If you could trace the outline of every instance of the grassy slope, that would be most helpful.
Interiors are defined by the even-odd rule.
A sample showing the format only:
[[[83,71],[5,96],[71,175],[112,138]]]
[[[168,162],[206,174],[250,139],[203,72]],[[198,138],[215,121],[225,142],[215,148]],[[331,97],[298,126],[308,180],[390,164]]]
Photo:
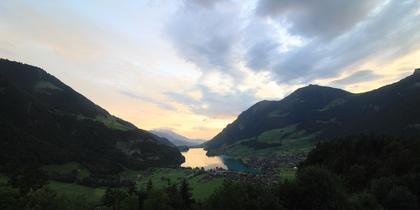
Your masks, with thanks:
[[[225,148],[224,154],[246,161],[249,157],[263,157],[272,156],[287,155],[291,155],[299,153],[305,153],[309,152],[313,145],[310,140],[314,138],[318,133],[310,134],[303,130],[298,130],[295,125],[286,127],[267,131],[254,138],[246,139],[239,141],[232,145]],[[255,141],[274,146],[262,149],[256,149],[246,145],[248,144],[245,143]]]
[[[80,178],[84,178],[89,176],[90,174],[89,170],[83,168],[79,163],[75,162],[69,162],[69,163],[57,165],[46,165],[41,168],[47,172],[53,172],[61,174],[68,174],[74,172],[72,171],[77,171],[79,179]]]
[[[219,187],[223,184],[224,179],[222,178],[218,178],[210,180],[206,180],[204,176],[205,175],[200,175],[188,180],[192,188],[192,193],[194,198],[198,200],[203,200],[207,198]]]
[[[296,171],[298,170],[291,168],[282,168],[278,170],[279,175],[280,179],[285,180],[294,180],[296,175]]]
[[[87,201],[96,203],[100,202],[102,197],[105,192],[105,188],[95,188],[84,186],[74,183],[67,183],[55,181],[49,181],[48,187],[60,194],[63,194],[67,196],[81,196],[86,197]],[[46,165],[41,168],[47,172],[52,172],[62,174],[68,174],[74,171],[78,171],[78,177],[81,178],[88,177],[91,173],[86,169],[82,168],[80,164],[76,162],[69,162],[69,163],[57,165]]]
[[[118,122],[115,118],[116,117],[110,116],[96,116],[95,121],[103,123],[106,127],[117,130],[126,131],[131,129],[131,128]]]
[[[182,179],[186,178],[190,185],[192,189],[193,197],[196,199],[201,200],[206,198],[217,188],[223,184],[223,178],[209,179],[205,177],[207,175],[201,175],[193,176],[193,171],[188,169],[181,169],[161,168],[157,168],[150,171],[132,171],[132,170],[121,173],[121,175],[130,179],[135,180],[137,179],[138,187],[145,187],[149,179],[152,180],[155,188],[161,188],[167,186],[168,180],[169,179],[171,183],[179,183]]]
[[[206,178],[204,174],[196,176],[193,176],[192,170],[186,169],[157,168],[150,171],[125,171],[121,173],[121,175],[132,180],[137,180],[138,187],[145,187],[148,180],[151,179],[155,188],[162,188],[168,185],[166,179],[170,179],[170,183],[179,183],[183,178],[187,179],[192,190],[193,197],[198,200],[203,200],[209,197],[214,191],[216,189],[222,185],[224,179],[220,178],[210,179]],[[60,194],[68,196],[83,196],[90,202],[99,203],[106,190],[106,187],[94,188],[72,183],[67,183],[55,181],[49,181],[48,187]],[[72,163],[71,163],[57,167],[62,171],[67,171],[73,168],[78,164]],[[8,179],[4,176],[0,175],[0,184],[6,184]],[[143,178],[137,179],[139,174]],[[48,166],[50,168],[56,169],[56,167]]]
[[[161,188],[167,186],[169,178],[170,183],[180,183],[185,178],[189,183],[192,190],[193,197],[198,200],[203,200],[209,197],[214,191],[216,189],[221,186],[223,182],[223,178],[214,178],[210,179],[204,174],[194,176],[194,172],[190,169],[186,169],[178,168],[174,169],[170,168],[155,168],[147,171],[138,171],[128,170],[124,171],[120,174],[121,176],[137,182],[137,186],[145,188],[149,179],[152,180],[154,187]],[[105,192],[106,188],[104,187],[95,188],[84,186],[74,183],[67,183],[55,181],[49,181],[48,187],[60,194],[68,196],[81,196],[86,197],[87,201],[97,203],[101,201],[101,199]],[[81,168],[79,163],[74,162],[70,162],[62,165],[47,165],[43,167],[43,170],[50,172],[55,172],[65,174],[70,173],[74,170],[79,170],[79,176],[85,177],[89,175],[89,171]],[[6,184],[8,180],[6,176],[0,175],[0,184]]]
[[[8,178],[7,177],[0,174],[0,186],[2,184],[6,184],[8,182]]]
[[[105,192],[105,188],[93,188],[80,185],[72,183],[66,183],[54,181],[50,181],[48,185],[49,188],[55,191],[60,194],[62,194],[68,196],[81,196],[85,197],[88,201],[92,202],[99,203],[101,199]]]
[[[66,183],[54,181],[49,181],[48,187],[53,190],[60,194],[62,194],[68,196],[81,196],[85,197],[87,201],[97,203],[99,203],[102,197],[105,192],[105,188],[94,188],[83,186],[77,184],[71,183]],[[7,183],[8,179],[6,176],[0,175],[0,185],[5,184]]]

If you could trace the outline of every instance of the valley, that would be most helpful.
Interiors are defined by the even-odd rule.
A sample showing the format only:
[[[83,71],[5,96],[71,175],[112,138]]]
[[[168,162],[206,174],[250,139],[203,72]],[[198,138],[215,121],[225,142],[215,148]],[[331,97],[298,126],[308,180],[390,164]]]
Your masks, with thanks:
[[[356,94],[334,88],[312,85],[298,89],[280,101],[261,101],[241,113],[235,120],[209,141],[186,138],[170,130],[165,129],[146,131],[111,114],[40,68],[6,60],[0,60],[0,83],[2,102],[0,106],[0,201],[18,203],[15,199],[25,199],[24,205],[64,205],[71,209],[96,209],[100,208],[127,209],[167,209],[174,206],[179,209],[223,209],[232,200],[240,203],[234,205],[256,205],[264,209],[267,201],[277,209],[282,205],[292,208],[304,205],[296,202],[290,195],[297,193],[296,198],[308,198],[300,193],[312,193],[319,189],[328,188],[334,196],[340,196],[333,202],[363,202],[363,198],[355,198],[360,191],[368,191],[370,196],[380,197],[376,183],[395,176],[400,186],[410,188],[398,189],[409,195],[420,191],[407,183],[417,182],[418,162],[418,143],[420,112],[417,106],[420,102],[420,69],[400,81],[369,92]],[[308,199],[308,206],[319,205]],[[248,196],[247,200],[238,201],[242,196]],[[371,201],[387,205],[385,201]],[[222,202],[224,207],[215,208]],[[338,176],[345,177],[343,182]],[[357,157],[352,154],[361,153]]]
[[[0,0],[0,210],[420,210],[420,0],[250,0],[143,0],[137,1],[69,0],[51,1],[29,0]]]

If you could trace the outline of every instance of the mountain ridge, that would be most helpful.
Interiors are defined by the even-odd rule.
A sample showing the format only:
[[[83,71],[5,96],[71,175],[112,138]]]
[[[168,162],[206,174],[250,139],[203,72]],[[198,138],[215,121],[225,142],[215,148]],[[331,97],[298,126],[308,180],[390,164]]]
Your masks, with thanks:
[[[183,157],[173,145],[144,130],[138,128],[130,123],[112,115],[50,74],[40,68],[0,58],[0,96],[3,100],[0,104],[0,166],[4,166],[9,163],[18,164],[24,164],[29,158],[32,164],[61,164],[75,160],[94,173],[115,173],[126,168],[138,169],[153,166],[173,166],[178,165],[183,161]]]
[[[197,139],[191,139],[181,135],[169,129],[160,128],[156,129],[150,130],[150,132],[156,135],[167,139],[176,146],[196,146],[201,144],[205,142],[205,140]]]
[[[406,137],[410,137],[420,134],[420,130],[416,129],[416,125],[420,126],[420,113],[416,106],[420,101],[420,72],[417,68],[413,74],[395,83],[363,93],[354,94],[340,89],[315,85],[311,85],[298,89],[279,101],[263,101],[259,102],[240,114],[236,120],[227,126],[217,135],[205,144],[209,154],[226,154],[236,156],[251,156],[263,151],[269,150],[273,153],[280,151],[284,153],[305,152],[320,140],[355,134],[371,134],[400,135]]]

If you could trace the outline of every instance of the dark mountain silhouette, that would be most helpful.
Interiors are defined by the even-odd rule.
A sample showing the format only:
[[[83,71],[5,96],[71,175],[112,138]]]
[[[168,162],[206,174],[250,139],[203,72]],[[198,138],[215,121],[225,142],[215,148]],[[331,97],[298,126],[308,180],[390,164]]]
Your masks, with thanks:
[[[176,133],[173,131],[169,129],[159,128],[161,129],[154,129],[150,131],[152,133],[160,137],[165,138],[175,145],[178,146],[196,146],[206,141],[199,139],[190,139],[186,137]]]
[[[59,164],[75,160],[94,173],[114,173],[126,168],[138,169],[153,166],[172,166],[179,165],[184,159],[174,145],[156,136],[110,114],[105,110],[92,102],[40,68],[6,60],[0,59],[0,164],[2,168],[18,166],[18,164]]]
[[[357,94],[334,88],[311,85],[297,90],[280,101],[261,101],[239,115],[237,119],[206,144],[210,154],[237,151],[244,151],[247,146],[257,150],[274,147],[280,150],[286,148],[290,150],[298,148],[299,151],[308,151],[307,147],[310,147],[320,140],[330,138],[359,134],[392,135],[407,138],[418,136],[420,132],[420,69],[416,69],[414,74],[396,83],[379,88],[365,93]]]

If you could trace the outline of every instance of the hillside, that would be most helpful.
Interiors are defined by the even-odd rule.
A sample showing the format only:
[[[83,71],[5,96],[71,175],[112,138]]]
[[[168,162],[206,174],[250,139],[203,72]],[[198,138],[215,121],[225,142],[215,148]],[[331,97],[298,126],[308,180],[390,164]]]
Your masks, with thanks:
[[[174,131],[167,129],[162,129],[164,128],[160,129],[156,129],[149,131],[152,133],[160,137],[168,139],[170,142],[177,146],[196,146],[205,142],[204,140],[198,139],[191,139],[174,132]]]
[[[209,154],[227,154],[241,158],[246,157],[271,156],[307,153],[319,140],[357,134],[377,134],[392,135],[409,138],[420,134],[420,110],[418,106],[420,102],[420,70],[417,69],[414,74],[396,83],[379,88],[365,93],[355,94],[338,89],[313,85],[301,88],[279,101],[261,101],[239,115],[237,119],[211,140],[205,144]]]
[[[115,173],[127,168],[139,169],[151,166],[177,166],[183,161],[183,157],[172,144],[162,140],[154,135],[112,115],[40,68],[1,59],[0,64],[0,95],[1,99],[0,108],[0,169],[4,170],[24,164],[36,165],[55,164],[62,164],[73,161],[79,163],[93,173]]]

